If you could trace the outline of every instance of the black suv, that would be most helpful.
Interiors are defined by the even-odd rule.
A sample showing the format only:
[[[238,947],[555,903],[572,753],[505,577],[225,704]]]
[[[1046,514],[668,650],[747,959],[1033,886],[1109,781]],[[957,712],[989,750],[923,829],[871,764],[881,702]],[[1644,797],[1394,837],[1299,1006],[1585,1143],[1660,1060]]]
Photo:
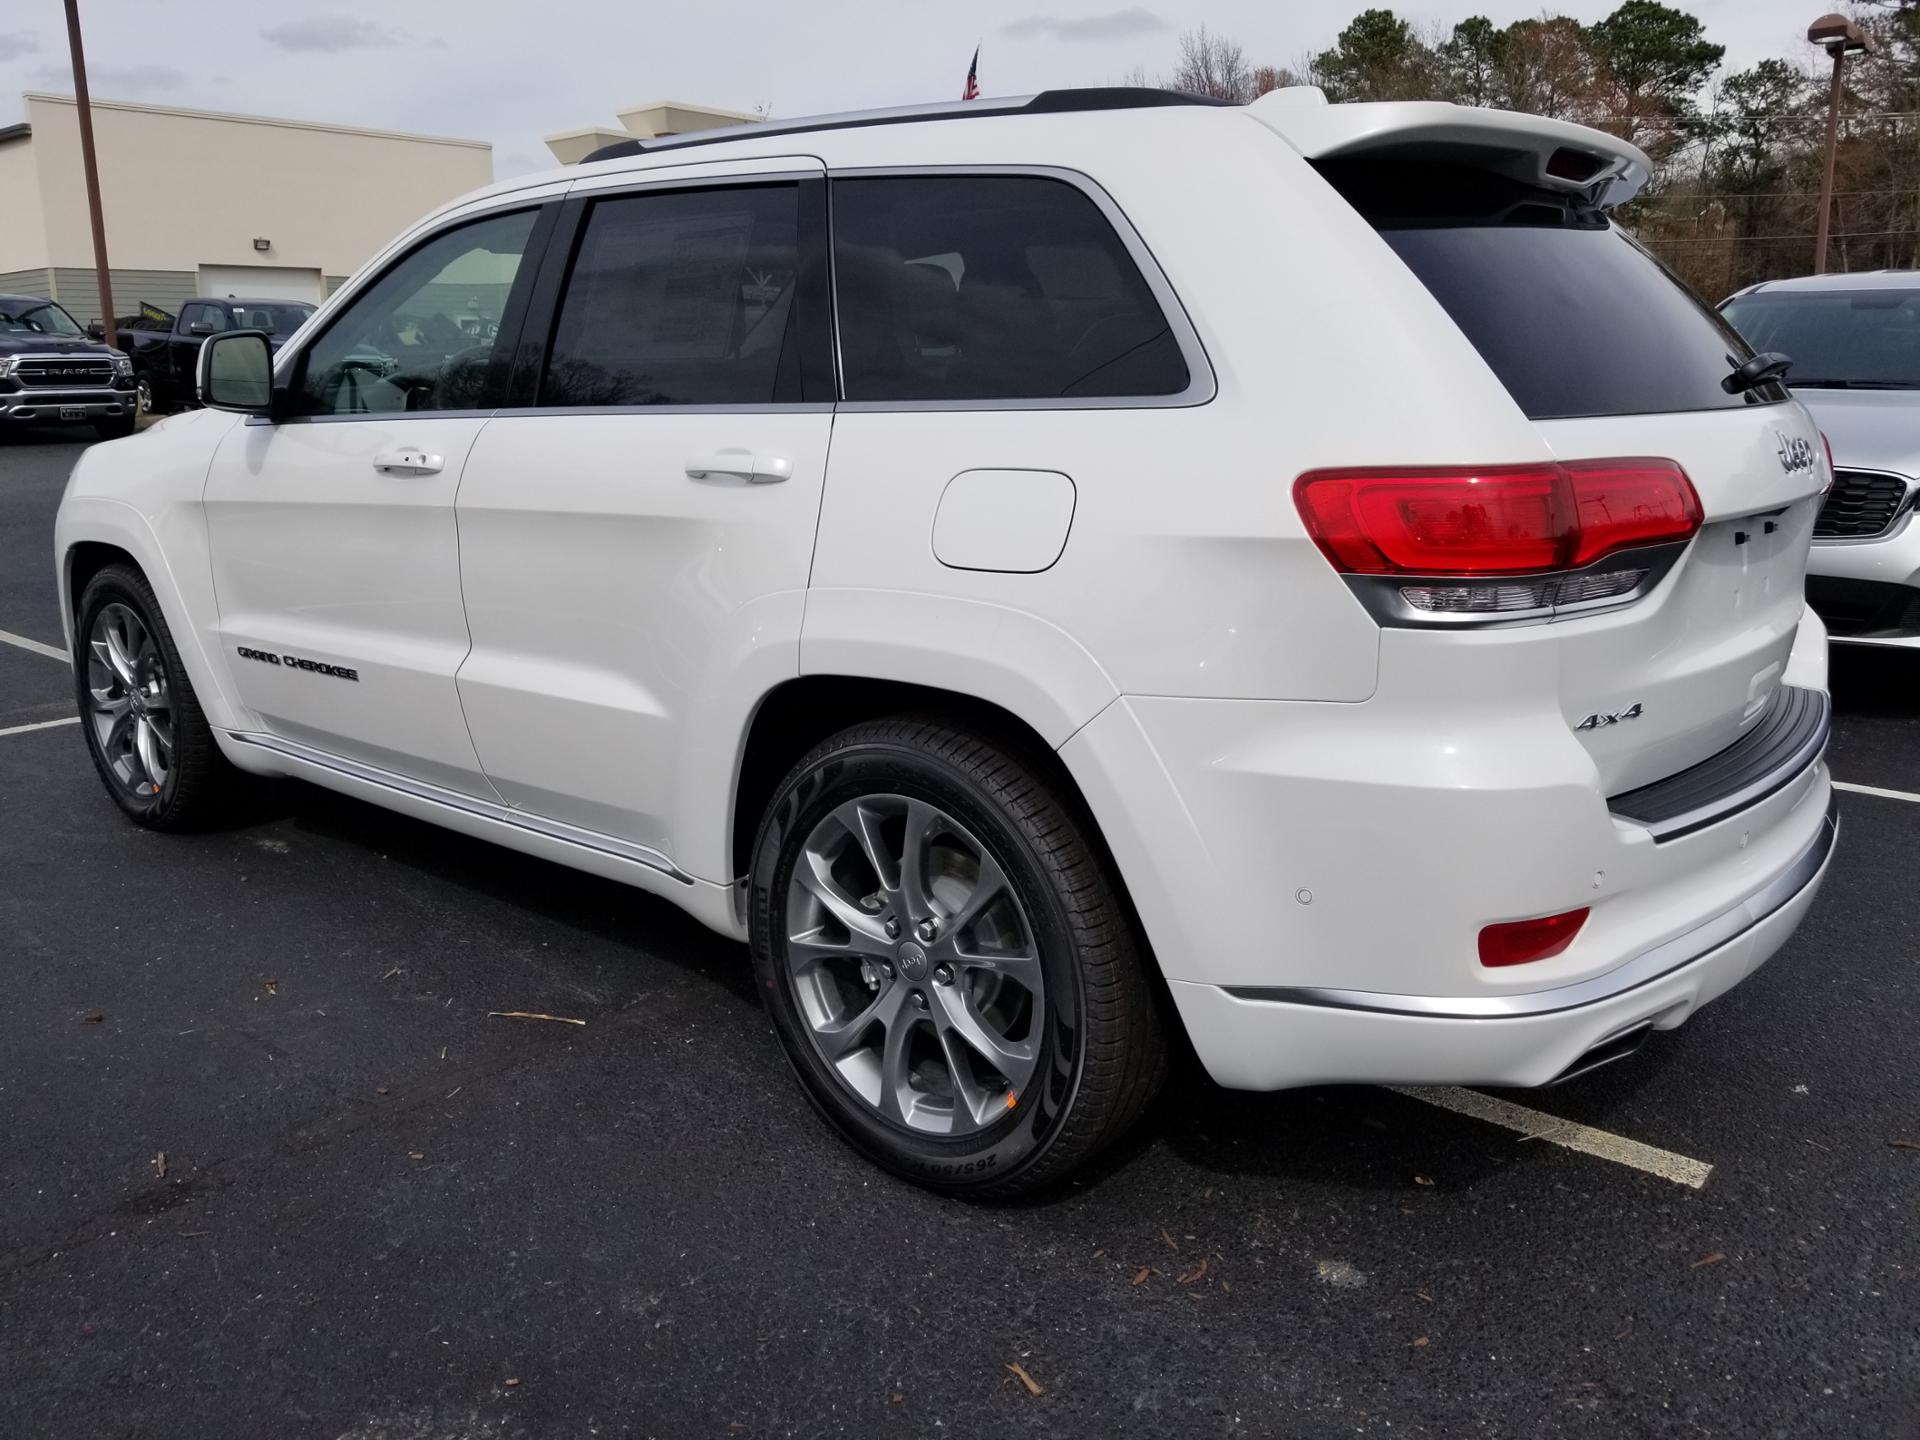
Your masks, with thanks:
[[[90,336],[61,305],[44,298],[0,294],[0,426],[16,423],[90,423],[101,439],[117,438],[133,433],[136,413],[135,385],[130,358]]]

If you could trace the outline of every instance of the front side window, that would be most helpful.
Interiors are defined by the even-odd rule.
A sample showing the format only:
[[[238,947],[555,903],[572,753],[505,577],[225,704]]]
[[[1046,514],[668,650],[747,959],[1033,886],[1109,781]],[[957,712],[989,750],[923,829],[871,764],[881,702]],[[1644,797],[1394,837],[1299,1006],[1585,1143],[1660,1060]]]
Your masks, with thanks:
[[[795,307],[798,245],[798,186],[778,184],[705,191],[666,190],[599,201],[588,213],[557,316],[549,364],[539,392],[539,405],[572,407],[707,404],[765,404],[792,393],[799,373]]]
[[[307,350],[298,393],[305,414],[378,414],[469,409],[482,405],[499,328],[536,219],[532,210],[480,220],[440,234],[415,250],[355,299]]]
[[[846,397],[849,401],[1032,400],[1176,395],[1187,390],[1191,377],[1176,337],[1149,286],[1106,217],[1090,197],[1065,181],[1035,175],[857,177],[833,184],[836,296]]]
[[[1732,299],[1722,312],[1757,350],[1785,352],[1794,362],[1786,380],[1791,388],[1920,389],[1920,287],[1801,291],[1760,291]]]

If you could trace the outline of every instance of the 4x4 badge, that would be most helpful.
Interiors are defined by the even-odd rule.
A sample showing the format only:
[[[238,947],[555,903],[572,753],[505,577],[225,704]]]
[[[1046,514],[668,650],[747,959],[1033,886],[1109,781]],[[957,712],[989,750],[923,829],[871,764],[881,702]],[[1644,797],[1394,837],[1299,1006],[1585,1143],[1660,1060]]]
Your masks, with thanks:
[[[1593,713],[1586,716],[1573,727],[1578,731],[1594,730],[1641,717],[1644,712],[1642,703],[1636,702],[1624,711],[1609,713]]]

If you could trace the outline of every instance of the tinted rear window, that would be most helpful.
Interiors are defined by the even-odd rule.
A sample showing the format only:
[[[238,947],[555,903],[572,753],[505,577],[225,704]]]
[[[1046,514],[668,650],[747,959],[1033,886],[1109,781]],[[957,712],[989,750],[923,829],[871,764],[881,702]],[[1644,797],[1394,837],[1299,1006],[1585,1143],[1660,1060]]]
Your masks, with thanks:
[[[1879,288],[1854,291],[1762,292],[1735,298],[1725,305],[1724,314],[1758,350],[1785,352],[1793,361],[1789,384],[1815,387],[1920,388],[1920,289]]]
[[[1190,375],[1178,343],[1147,282],[1095,202],[1071,184],[1043,177],[986,175],[839,179],[833,183],[835,266],[845,388],[848,400],[995,400],[1176,395],[1188,389]]]
[[[1329,162],[1322,171],[1371,223],[1446,310],[1530,418],[1545,419],[1712,410],[1785,400],[1785,391],[1775,384],[1737,396],[1722,389],[1721,380],[1752,353],[1738,335],[1600,211],[1571,196],[1531,188],[1488,173],[1433,165]]]

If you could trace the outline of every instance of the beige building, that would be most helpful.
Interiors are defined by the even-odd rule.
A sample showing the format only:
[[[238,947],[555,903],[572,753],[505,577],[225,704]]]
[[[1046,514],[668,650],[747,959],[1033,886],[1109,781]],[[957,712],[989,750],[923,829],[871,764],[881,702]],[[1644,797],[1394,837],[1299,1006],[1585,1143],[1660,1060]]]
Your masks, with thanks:
[[[542,137],[550,151],[562,165],[577,164],[602,146],[635,139],[642,140],[757,122],[761,117],[752,114],[667,100],[644,102],[617,113],[620,129],[592,125]]]
[[[95,99],[92,109],[115,310],[127,317],[144,302],[177,312],[180,301],[197,294],[320,300],[403,228],[439,203],[492,181],[491,146],[482,142]],[[26,123],[0,127],[0,291],[57,298],[83,325],[100,316],[75,103],[71,97],[31,92],[24,97]]]

